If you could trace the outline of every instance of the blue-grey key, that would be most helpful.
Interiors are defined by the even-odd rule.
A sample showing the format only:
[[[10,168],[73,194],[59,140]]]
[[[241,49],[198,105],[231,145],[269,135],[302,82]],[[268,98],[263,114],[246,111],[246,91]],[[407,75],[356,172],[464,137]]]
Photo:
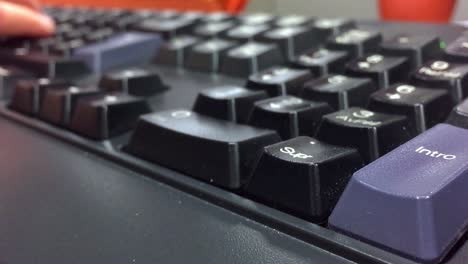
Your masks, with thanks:
[[[440,124],[431,129],[382,157],[355,173],[336,206],[329,220],[330,227],[354,237],[397,252],[405,256],[422,262],[433,263],[440,261],[468,227],[468,153],[467,148],[468,130],[445,124]]]
[[[74,58],[79,58],[85,61],[94,72],[99,73],[118,67],[127,66],[149,62],[154,58],[157,53],[162,42],[161,38],[158,34],[138,32],[127,32],[125,33],[118,34],[104,41],[77,49],[74,54]]]

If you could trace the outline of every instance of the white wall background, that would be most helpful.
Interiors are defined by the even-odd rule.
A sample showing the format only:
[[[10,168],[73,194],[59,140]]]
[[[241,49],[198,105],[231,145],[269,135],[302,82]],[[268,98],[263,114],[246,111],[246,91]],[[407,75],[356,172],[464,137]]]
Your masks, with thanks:
[[[377,0],[251,0],[247,11],[264,11],[279,14],[298,14],[321,17],[340,17],[378,19]],[[468,0],[458,0],[458,6],[453,19],[457,21],[462,20],[468,20]]]

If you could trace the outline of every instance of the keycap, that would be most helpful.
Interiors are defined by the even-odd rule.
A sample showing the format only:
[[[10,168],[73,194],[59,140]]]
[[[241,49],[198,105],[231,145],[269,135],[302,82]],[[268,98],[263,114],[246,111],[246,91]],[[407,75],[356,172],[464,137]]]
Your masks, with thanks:
[[[11,96],[15,85],[18,80],[25,79],[31,79],[33,78],[31,74],[16,67],[8,65],[1,65],[0,68],[0,99],[9,99]]]
[[[41,106],[38,113],[38,117],[47,122],[55,125],[62,126],[68,126],[70,122],[73,112],[76,106],[77,101],[81,98],[92,96],[96,96],[103,93],[96,88],[92,87],[87,87],[85,88],[73,86],[69,86],[69,87],[61,89],[49,89],[45,91]]]
[[[200,42],[200,38],[188,35],[184,35],[182,36],[178,36],[171,39],[166,42],[161,46],[160,51],[155,60],[156,63],[174,66],[183,66],[189,49],[194,45]]]
[[[361,158],[355,149],[330,145],[319,141],[313,138],[304,136],[295,138],[265,147],[251,179],[245,189],[248,195],[268,205],[297,215],[315,223],[322,223],[326,221],[333,208],[344,189],[352,174],[363,165]]]
[[[219,22],[224,21],[231,20],[232,18],[233,17],[229,14],[224,12],[213,12],[205,15],[201,20],[202,22],[207,23]]]
[[[225,40],[217,39],[213,39],[203,42],[199,43],[192,47],[188,52],[186,61],[185,66],[190,69],[198,71],[212,72],[216,72],[219,70],[221,57],[231,48],[235,46],[235,42]]]
[[[422,63],[435,58],[440,57],[442,50],[440,46],[441,42],[439,38],[434,36],[428,35],[414,35],[400,34],[385,41],[381,44],[381,48],[380,52],[385,55],[392,56],[403,56],[409,59],[411,71],[422,65]]]
[[[329,219],[329,225],[332,229],[385,248],[424,263],[439,263],[467,228],[468,218],[468,204],[464,202],[468,197],[466,193],[468,160],[465,144],[459,144],[468,140],[468,130],[445,124],[440,124],[431,129],[360,170],[354,174]]]
[[[252,14],[248,14],[239,16],[238,19],[241,24],[252,25],[256,26],[270,23],[274,21],[275,20],[275,16],[271,14],[265,13],[254,13]]]
[[[179,109],[153,113],[141,117],[128,145],[123,149],[129,153],[138,157],[175,170],[215,185],[230,189],[238,189],[245,184],[257,158],[263,147],[278,142],[279,138],[275,132],[251,127],[204,116],[188,110]]]
[[[255,40],[262,42],[273,43],[278,45],[283,53],[286,59],[293,60],[295,57],[309,49],[311,49],[318,46],[322,41],[317,35],[315,31],[308,27],[302,27],[283,27],[270,30],[256,37],[255,36]]]
[[[280,66],[276,66],[250,76],[247,82],[246,87],[250,89],[257,90],[264,90],[271,96],[285,95],[288,94],[296,95],[300,93],[302,89],[302,85],[308,80],[312,79],[311,73],[307,70],[294,69]]]
[[[270,27],[266,25],[239,25],[239,26],[232,28],[227,31],[223,37],[227,39],[239,42],[244,42],[253,41],[255,37],[270,29]]]
[[[379,32],[375,31],[364,30],[358,29],[351,29],[351,30],[341,33],[331,38],[327,43],[326,48],[333,50],[339,50],[347,52],[351,59],[354,59],[362,56],[366,53],[370,53],[378,51],[379,45],[382,40],[382,36]]]
[[[353,21],[347,19],[333,18],[322,18],[318,19],[313,22],[313,26],[318,32],[321,39],[326,39],[332,36],[339,34],[339,33],[347,31],[356,27],[356,23]]]
[[[144,20],[134,27],[136,30],[161,34],[165,39],[169,39],[174,37],[179,34],[183,34],[188,33],[193,26],[193,21],[188,19],[182,19],[178,18],[172,19],[162,20],[158,18],[154,18],[152,19],[148,19]]]
[[[315,77],[319,77],[324,76],[330,73],[344,73],[346,63],[349,61],[349,55],[344,51],[340,51],[330,50],[323,48],[316,48],[318,49],[313,49],[296,57],[291,63],[292,67],[304,69],[309,69]]]
[[[468,99],[466,99],[453,108],[446,122],[446,123],[451,124],[458,127],[468,129]]]
[[[109,27],[103,27],[96,30],[92,32],[93,33],[88,34],[83,37],[84,40],[89,43],[102,41],[107,39],[115,34],[116,34],[115,30]]]
[[[83,38],[88,35],[92,33],[94,31],[93,28],[92,28],[88,26],[74,26],[73,29],[65,32],[60,35],[61,37],[64,41],[70,40]]]
[[[318,127],[323,116],[333,111],[331,107],[322,102],[315,102],[303,99],[293,96],[289,96],[285,95],[263,100],[256,102],[249,117],[248,124],[253,126],[276,130],[282,139],[288,139],[302,135],[314,135]]]
[[[458,38],[453,42],[446,47],[444,55],[447,60],[460,63],[466,63],[468,60],[468,35],[464,34],[466,35],[463,35]]]
[[[434,60],[426,63],[415,71],[410,79],[411,83],[417,86],[428,87],[426,88],[446,89],[450,94],[455,102],[459,102],[468,96],[468,79],[466,78],[468,73],[468,64],[452,63],[441,60]]]
[[[90,70],[85,63],[78,59],[70,58],[64,58],[53,55],[49,55],[34,51],[30,51],[22,49],[11,50],[7,49],[0,49],[0,61],[5,64],[11,64],[28,71],[38,77],[44,77],[52,79],[57,78],[74,78],[89,74]]]
[[[198,95],[193,108],[193,111],[203,115],[234,122],[242,123],[246,123],[251,110],[253,107],[254,102],[267,98],[267,95],[265,91],[255,91],[247,89],[243,87],[226,85],[202,90]]]
[[[167,10],[163,10],[153,11],[153,17],[155,17],[162,20],[172,19],[176,18],[181,14],[175,10],[169,9],[165,9]]]
[[[68,81],[58,80],[52,80],[43,78],[36,80],[21,80],[17,81],[9,104],[9,108],[27,115],[36,115],[38,112],[41,106],[45,91],[49,89],[54,89],[65,88],[71,85]]]
[[[285,15],[287,16],[278,17],[274,23],[275,26],[280,27],[288,27],[301,26],[305,26],[311,23],[312,19],[308,17],[299,15]]]
[[[227,31],[235,26],[234,22],[228,21],[221,21],[223,22],[219,22],[207,23],[196,26],[193,32],[195,35],[206,38],[211,38],[220,36]]]
[[[136,96],[151,96],[169,89],[166,85],[164,85],[158,73],[154,68],[144,67],[131,67],[125,69],[112,71],[104,75],[100,81],[98,86],[109,92],[120,92]]]
[[[330,105],[333,109],[337,110],[346,109],[353,106],[366,107],[367,105],[369,96],[377,90],[377,89],[371,80],[366,78],[349,77],[341,75],[332,74],[332,75],[325,76],[318,79],[309,81],[304,84],[303,89],[300,95],[301,98],[318,101],[325,102]]]
[[[430,89],[404,84],[396,84],[384,90],[380,90],[371,95],[368,108],[373,111],[392,114],[404,115],[408,117],[408,127],[416,135],[421,133],[435,125],[442,122],[446,119],[454,105],[454,104],[448,92],[442,89]]]
[[[128,32],[115,35],[105,41],[93,44],[77,49],[74,53],[74,57],[82,60],[96,73],[104,72],[117,67],[132,66],[132,65],[146,63],[152,60],[156,55],[159,49],[161,42],[160,36],[156,34],[140,32]]]
[[[384,89],[397,82],[405,82],[410,71],[408,60],[404,57],[392,57],[379,54],[371,54],[352,61],[346,66],[346,75],[360,77],[371,78],[379,89]]]
[[[152,112],[146,101],[140,97],[136,97],[118,93],[111,93],[113,94],[100,95],[93,97],[85,97],[77,101],[73,113],[69,127],[72,131],[89,138],[97,140],[102,140],[117,136],[130,130],[134,127],[140,115]]]
[[[82,39],[73,39],[75,40],[70,40],[63,42],[58,42],[50,46],[48,50],[49,53],[52,54],[68,58],[69,57],[71,57],[75,50],[82,47],[86,45],[85,41]]]
[[[282,54],[276,45],[254,42],[250,42],[229,50],[222,56],[221,61],[220,72],[227,75],[239,77],[247,77],[253,74],[271,67],[282,64],[284,61]]]
[[[324,116],[317,134],[318,139],[330,144],[357,148],[365,161],[369,162],[376,159],[397,147],[411,138],[411,135],[407,126],[407,119],[405,116],[373,112],[360,107],[354,107],[347,109],[332,113]]]

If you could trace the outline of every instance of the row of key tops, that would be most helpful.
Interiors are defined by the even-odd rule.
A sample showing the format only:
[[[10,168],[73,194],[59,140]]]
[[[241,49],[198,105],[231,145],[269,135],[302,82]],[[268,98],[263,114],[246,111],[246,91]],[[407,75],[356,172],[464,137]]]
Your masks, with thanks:
[[[196,12],[105,10],[46,8],[57,23],[57,35],[42,39],[18,38],[4,40],[0,52],[1,70],[0,97],[9,98],[9,109],[28,115],[94,140],[105,140],[133,130],[132,136],[122,151],[140,158],[175,170],[319,224],[419,261],[436,263],[444,257],[467,227],[468,205],[455,203],[467,199],[468,156],[465,143],[468,138],[468,101],[463,101],[468,95],[468,34],[447,46],[438,37],[398,35],[384,40],[381,33],[357,28],[353,21],[342,19],[315,19],[299,16],[277,17],[267,14],[246,15],[237,17],[222,13],[205,14]],[[170,89],[154,68],[142,66],[114,70],[132,59],[132,63],[151,63],[211,74],[215,73],[246,79],[244,86],[223,86],[204,89],[194,101],[193,109],[181,109],[152,113],[146,98],[160,95]],[[73,77],[103,73],[97,86],[82,87],[74,83]]]

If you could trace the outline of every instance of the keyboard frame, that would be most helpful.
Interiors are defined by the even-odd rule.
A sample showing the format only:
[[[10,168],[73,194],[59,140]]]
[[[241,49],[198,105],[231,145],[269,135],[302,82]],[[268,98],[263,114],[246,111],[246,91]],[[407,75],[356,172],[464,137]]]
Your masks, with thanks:
[[[41,132],[84,150],[95,154],[122,166],[226,209],[235,213],[263,224],[346,259],[359,263],[395,263],[408,264],[416,262],[333,231],[280,211],[250,200],[230,191],[224,190],[170,169],[136,158],[121,151],[122,144],[129,139],[130,133],[102,142],[93,141],[48,124],[38,119],[19,114],[8,109],[4,101],[0,105],[0,116],[16,122]],[[391,36],[402,31],[417,34],[431,33],[437,35],[447,42],[453,41],[459,35],[467,32],[467,29],[453,25],[438,25],[366,22],[362,22],[358,25],[363,28],[370,28],[383,31],[386,36]],[[243,85],[246,80],[190,72],[178,69],[155,66],[161,71],[164,80],[169,79],[173,81],[179,76],[178,82],[184,82],[186,86],[191,85],[190,79],[196,80],[197,83],[205,83],[209,78],[211,83],[238,84]],[[158,96],[149,100],[152,106],[159,105],[154,110],[164,110],[184,105],[188,107],[186,99],[193,103],[195,98],[181,88],[169,81],[173,93],[180,95],[181,100],[175,103],[167,103]],[[85,83],[93,83],[97,77],[81,81]],[[193,89],[195,94],[200,89]]]

